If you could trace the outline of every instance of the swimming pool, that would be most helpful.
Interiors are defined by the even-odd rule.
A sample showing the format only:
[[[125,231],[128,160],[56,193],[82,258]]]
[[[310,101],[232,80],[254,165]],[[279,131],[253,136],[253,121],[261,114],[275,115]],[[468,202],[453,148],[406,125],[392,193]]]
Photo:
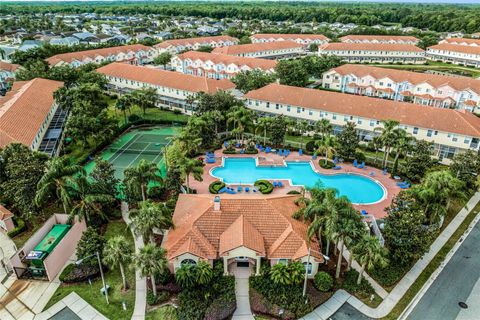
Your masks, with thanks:
[[[319,182],[326,188],[335,188],[340,196],[347,196],[352,203],[361,204],[369,204],[377,202],[383,199],[385,195],[385,190],[380,184],[370,178],[355,174],[348,174],[342,173],[331,175],[320,174],[314,171],[310,162],[286,162],[287,166],[257,166],[255,158],[224,158],[223,166],[211,169],[211,175],[220,179],[229,184],[252,184],[257,180],[261,179],[276,180],[290,180],[293,185],[302,185],[308,187],[313,187]]]

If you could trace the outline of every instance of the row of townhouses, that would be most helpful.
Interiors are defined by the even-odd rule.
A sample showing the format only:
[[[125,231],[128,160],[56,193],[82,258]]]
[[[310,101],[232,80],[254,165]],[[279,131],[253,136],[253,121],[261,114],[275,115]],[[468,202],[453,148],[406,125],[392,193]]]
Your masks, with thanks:
[[[453,38],[449,38],[441,41],[439,44],[428,47],[426,52],[427,58],[431,60],[452,63],[475,67],[480,67],[480,39]]]
[[[255,34],[250,37],[252,43],[278,42],[276,41],[293,41],[299,44],[302,44],[305,48],[313,44],[320,45],[327,43],[331,40],[330,39],[320,34]]]
[[[178,72],[194,75],[217,79],[231,78],[237,74],[243,71],[260,70],[269,73],[273,73],[277,63],[275,60],[271,60],[258,58],[250,58],[227,55],[194,51],[189,51],[173,57],[171,64],[174,69]]]
[[[379,35],[346,35],[348,36],[340,37],[340,41],[344,43],[364,43],[387,44],[409,44],[416,45],[419,43],[419,39],[415,37],[411,36],[401,36]]]
[[[203,46],[208,46],[212,48],[216,48],[230,46],[238,44],[239,40],[236,38],[228,36],[212,36],[210,37],[204,37],[181,39],[167,40],[158,44],[153,47],[161,53],[164,52],[168,52],[172,54],[176,54],[187,51],[193,50],[197,50]]]
[[[414,137],[433,142],[435,147],[435,155],[446,164],[456,154],[469,149],[478,151],[480,143],[480,118],[464,110],[427,107],[416,104],[370,97],[274,84],[247,93],[244,97],[246,106],[260,113],[269,115],[282,114],[297,119],[307,120],[312,122],[327,118],[334,126],[334,133],[338,133],[347,122],[356,122],[360,138],[364,141],[369,141],[377,134],[374,129],[382,125],[381,121],[391,119],[399,121],[404,129]],[[150,68],[119,63],[113,63],[98,69],[100,73],[105,74],[112,88],[119,92],[146,87],[156,88],[159,95],[158,105],[166,108],[177,109],[189,114],[195,109],[195,104],[192,100],[192,96],[199,92],[215,93],[219,90],[233,91],[238,94],[233,83],[226,79],[217,80],[169,71],[158,70]]]
[[[293,41],[278,41],[272,42],[255,43],[222,47],[216,48],[211,53],[218,53],[242,57],[273,59],[284,59],[297,57],[305,54],[305,50],[303,45]]]
[[[347,93],[380,97],[400,101],[406,101],[433,107],[463,109],[473,112],[478,110],[480,102],[480,80],[467,77],[442,75],[415,72],[354,64],[346,64],[323,73],[322,86],[327,89],[332,89]]]

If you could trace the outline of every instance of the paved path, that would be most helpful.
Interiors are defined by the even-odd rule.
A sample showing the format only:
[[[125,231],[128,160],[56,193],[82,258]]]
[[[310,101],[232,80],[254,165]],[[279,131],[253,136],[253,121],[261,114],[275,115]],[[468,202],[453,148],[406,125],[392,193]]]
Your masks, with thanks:
[[[94,308],[87,302],[80,297],[76,292],[72,292],[61,300],[52,306],[47,310],[35,316],[34,320],[45,320],[49,319],[53,316],[57,315],[58,319],[72,319],[72,314],[77,315],[80,319],[85,320],[109,320]],[[63,317],[59,316],[63,314]]]
[[[436,239],[431,246],[429,251],[425,254],[423,258],[419,260],[394,288],[377,308],[372,308],[366,305],[355,297],[343,290],[339,290],[326,302],[320,306],[311,313],[305,316],[303,319],[314,320],[312,319],[323,320],[328,319],[347,302],[349,304],[368,317],[373,318],[381,318],[387,316],[434,257],[450,238],[464,220],[468,214],[480,200],[480,192],[477,192],[468,202],[466,206],[462,209]]]
[[[9,260],[11,256],[13,256],[17,250],[15,243],[11,239],[5,232],[1,231],[0,232],[0,258],[5,264],[9,264]],[[5,268],[1,265],[2,263],[0,262],[0,280],[3,280],[7,274],[7,272]]]
[[[249,277],[251,272],[250,268],[234,268],[233,273],[235,277],[235,291],[236,295],[237,307],[233,315],[232,320],[253,320],[254,318],[251,312],[249,298]]]
[[[135,272],[136,279],[135,294],[135,305],[132,317],[132,320],[141,320],[145,319],[146,307],[146,299],[147,291],[146,282],[146,278],[141,277],[140,273],[137,269]],[[121,206],[122,216],[127,225],[131,222],[129,215],[128,205],[126,202],[122,202]],[[131,229],[134,239],[135,247],[135,251],[138,252],[144,245],[143,236],[137,236]]]

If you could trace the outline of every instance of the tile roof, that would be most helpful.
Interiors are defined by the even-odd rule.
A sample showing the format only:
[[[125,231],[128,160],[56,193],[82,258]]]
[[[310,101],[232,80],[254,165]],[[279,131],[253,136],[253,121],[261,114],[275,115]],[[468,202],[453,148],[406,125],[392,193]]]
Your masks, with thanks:
[[[333,70],[342,75],[346,75],[351,74],[360,77],[371,76],[376,79],[388,78],[396,82],[402,82],[407,81],[413,85],[417,85],[423,83],[427,83],[436,88],[437,88],[447,85],[457,90],[465,90],[470,89],[480,95],[480,80],[475,79],[468,77],[441,75],[424,73],[378,67],[356,64],[346,64],[331,70]]]
[[[55,65],[60,62],[65,62],[69,63],[75,60],[79,60],[80,61],[86,58],[94,59],[98,56],[102,56],[104,57],[116,54],[122,53],[132,52],[145,51],[152,50],[152,48],[141,44],[135,44],[129,45],[105,48],[94,49],[82,51],[58,54],[48,58],[45,60],[51,65]]]
[[[280,41],[276,42],[254,43],[248,44],[236,45],[225,47],[219,48],[215,48],[211,53],[221,53],[231,55],[241,54],[255,52],[271,51],[278,50],[294,48],[303,48],[302,45],[292,41]]]
[[[476,137],[480,137],[480,118],[467,111],[422,106],[410,103],[388,100],[377,98],[312,89],[281,85],[275,83],[250,92],[245,95],[246,98],[292,105],[346,115],[356,116],[368,119],[383,120],[393,119],[407,125]]]
[[[97,71],[107,76],[111,76],[126,79],[133,80],[145,83],[193,92],[199,92],[214,93],[220,90],[227,90],[235,88],[235,85],[230,81],[225,79],[217,80],[170,71],[163,70],[146,67],[132,65],[124,63],[115,63],[115,62],[96,69]]]
[[[11,72],[15,72],[20,66],[21,65],[9,63],[1,61],[0,62],[0,71],[4,71],[3,70]]]
[[[412,44],[383,43],[327,43],[319,47],[319,51],[382,51],[407,52],[425,52],[422,49]]]
[[[427,53],[429,49],[432,50],[440,50],[454,52],[467,53],[471,54],[480,55],[480,46],[473,46],[459,45],[447,43],[442,43],[435,45],[427,48]]]
[[[348,36],[341,37],[339,40],[343,42],[347,40],[360,41],[366,41],[364,40],[370,41],[374,40],[383,41],[405,41],[418,42],[419,40],[418,38],[411,36],[404,36],[384,35],[346,35]]]
[[[475,44],[479,46],[480,46],[480,39],[461,38],[448,38],[441,41],[439,42],[442,43],[446,43],[462,45],[470,45]],[[464,43],[466,44],[463,44]]]
[[[3,205],[0,204],[0,220],[4,220],[6,219],[14,216],[14,214],[3,206]]]
[[[245,246],[257,252],[261,256],[266,254],[267,258],[298,258],[308,255],[307,241],[307,225],[292,218],[292,215],[298,208],[293,201],[299,196],[291,195],[266,196],[260,195],[221,195],[221,208],[216,212],[213,208],[213,195],[203,194],[199,195],[189,194],[180,194],[173,217],[175,229],[170,230],[163,244],[170,260],[177,257],[179,252],[190,252],[204,258],[214,259],[222,256],[225,252],[241,246]],[[191,235],[194,229],[216,250],[214,256],[205,249],[201,250],[197,248],[208,245]],[[310,243],[313,249],[319,251],[319,245],[314,238]],[[322,256],[315,254],[317,261],[324,261]],[[192,252],[185,249],[190,247]]]
[[[170,46],[184,46],[188,45],[192,46],[196,44],[207,44],[213,42],[227,41],[231,41],[238,44],[238,39],[230,36],[226,36],[220,35],[222,36],[197,37],[195,38],[175,39],[167,40],[153,46],[156,48],[167,48]]]
[[[4,147],[10,143],[14,142],[18,142],[30,147],[50,110],[54,102],[53,93],[64,84],[62,82],[38,78],[29,81],[15,82],[12,88],[5,97],[0,98],[0,147]]]
[[[321,34],[273,34],[269,33],[271,34],[255,34],[251,36],[251,38],[260,39],[272,39],[270,38],[277,39],[281,38],[284,40],[289,40],[294,41],[298,39],[307,40],[317,40],[326,41],[331,40],[325,36]]]
[[[270,60],[266,59],[243,57],[233,56],[225,54],[210,53],[194,51],[189,51],[176,56],[180,59],[186,59],[207,61],[211,61],[216,64],[226,64],[224,65],[234,64],[240,67],[247,66],[253,69],[258,69],[267,70],[274,69],[277,63],[275,60]]]

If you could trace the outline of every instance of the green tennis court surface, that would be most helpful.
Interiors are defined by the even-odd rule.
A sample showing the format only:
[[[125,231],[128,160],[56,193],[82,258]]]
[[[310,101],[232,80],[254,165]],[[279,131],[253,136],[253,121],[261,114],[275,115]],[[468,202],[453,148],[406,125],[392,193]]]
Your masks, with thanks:
[[[124,170],[130,167],[135,166],[143,159],[157,163],[162,174],[165,174],[165,168],[163,155],[165,148],[170,142],[173,136],[175,136],[180,127],[154,127],[150,128],[134,129],[124,134],[117,139],[109,146],[102,151],[100,155],[101,158],[109,161],[113,166],[115,170],[115,174],[118,179],[123,179],[123,174]],[[96,164],[92,161],[85,166],[85,170],[90,173]]]

